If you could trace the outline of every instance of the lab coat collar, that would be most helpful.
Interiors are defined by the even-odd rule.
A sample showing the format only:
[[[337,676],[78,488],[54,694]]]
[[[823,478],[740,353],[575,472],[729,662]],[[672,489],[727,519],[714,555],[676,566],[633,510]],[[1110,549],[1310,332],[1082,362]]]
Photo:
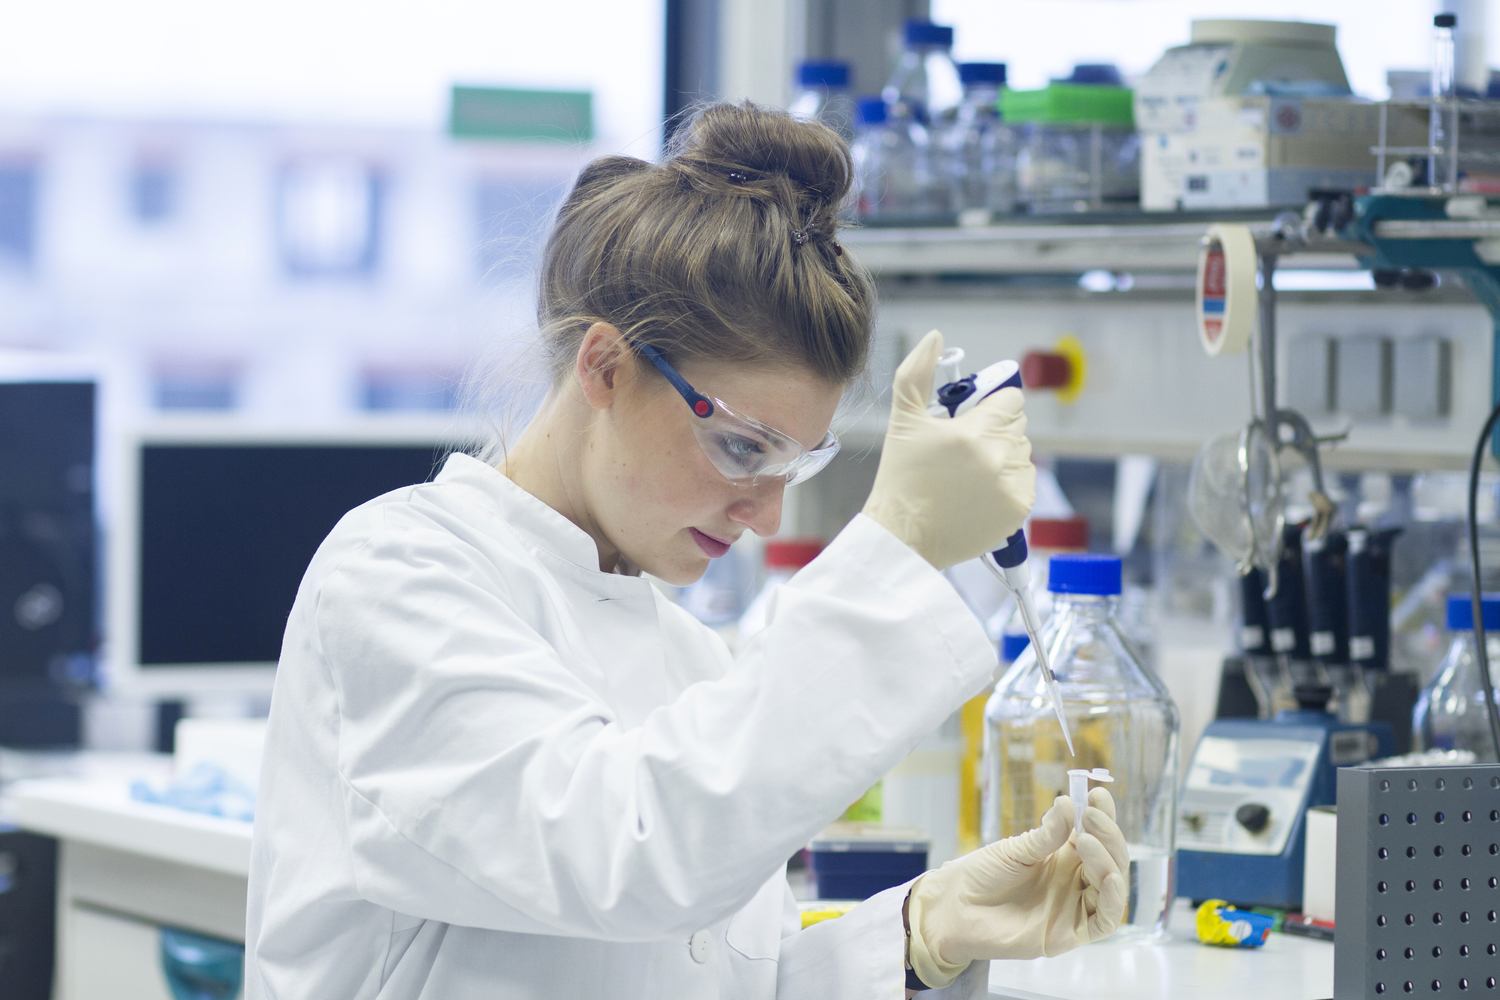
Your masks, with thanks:
[[[435,480],[439,483],[458,483],[474,488],[499,510],[509,526],[535,544],[539,550],[584,572],[580,576],[596,577],[595,583],[608,589],[635,590],[637,585],[650,586],[639,577],[639,571],[606,573],[599,569],[598,549],[591,536],[556,510],[521,487],[498,469],[464,453],[456,452],[449,455]]]

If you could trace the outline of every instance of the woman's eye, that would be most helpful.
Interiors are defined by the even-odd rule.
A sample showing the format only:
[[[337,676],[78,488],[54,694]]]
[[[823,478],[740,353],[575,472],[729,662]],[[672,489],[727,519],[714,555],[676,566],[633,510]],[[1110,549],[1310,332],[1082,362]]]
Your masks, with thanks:
[[[760,442],[738,435],[726,434],[720,436],[720,447],[724,454],[739,464],[747,466],[752,464],[765,453],[765,449]]]

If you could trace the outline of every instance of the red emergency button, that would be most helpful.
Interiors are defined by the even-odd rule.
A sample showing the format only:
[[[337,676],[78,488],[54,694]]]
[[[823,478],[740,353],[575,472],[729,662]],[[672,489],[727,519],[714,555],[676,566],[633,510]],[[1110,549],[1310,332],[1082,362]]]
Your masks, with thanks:
[[[1024,355],[1020,363],[1020,374],[1026,391],[1053,391],[1061,402],[1070,403],[1077,399],[1084,386],[1086,367],[1085,355],[1081,344],[1074,336],[1064,336],[1052,350],[1035,350]]]
[[[1072,361],[1065,355],[1057,352],[1039,351],[1031,351],[1024,356],[1020,366],[1023,385],[1028,390],[1053,390],[1063,388],[1070,383],[1072,376]]]

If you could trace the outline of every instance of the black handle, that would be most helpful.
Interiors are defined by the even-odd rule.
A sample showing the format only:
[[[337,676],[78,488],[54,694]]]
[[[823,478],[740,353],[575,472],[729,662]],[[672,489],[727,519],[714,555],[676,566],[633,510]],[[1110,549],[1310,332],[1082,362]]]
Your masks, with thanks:
[[[1311,658],[1306,592],[1302,566],[1301,527],[1288,525],[1284,532],[1284,541],[1281,558],[1278,564],[1278,585],[1276,593],[1267,603],[1267,614],[1270,627],[1270,644],[1273,652],[1303,661]]]
[[[1310,650],[1313,656],[1325,664],[1345,664],[1349,662],[1349,609],[1347,571],[1348,544],[1346,535],[1339,531],[1329,531],[1322,538],[1304,541],[1304,550],[1307,587]]]

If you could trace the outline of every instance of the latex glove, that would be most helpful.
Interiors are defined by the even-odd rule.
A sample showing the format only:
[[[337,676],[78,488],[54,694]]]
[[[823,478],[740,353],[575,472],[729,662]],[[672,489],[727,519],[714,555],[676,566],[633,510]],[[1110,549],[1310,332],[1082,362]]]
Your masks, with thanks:
[[[910,959],[914,972],[931,988],[949,985],[973,960],[1026,959],[1059,954],[1113,934],[1125,915],[1129,858],[1125,840],[1115,821],[1114,801],[1105,788],[1091,789],[1082,835],[1073,835],[1074,808],[1068,796],[1057,797],[1038,829],[982,847],[921,876],[909,893]]]
[[[935,367],[942,348],[942,335],[934,329],[913,349],[895,373],[890,418],[875,480],[863,511],[941,570],[998,548],[1022,525],[1035,500],[1035,475],[1020,389],[1002,389],[957,418],[929,415]]]

